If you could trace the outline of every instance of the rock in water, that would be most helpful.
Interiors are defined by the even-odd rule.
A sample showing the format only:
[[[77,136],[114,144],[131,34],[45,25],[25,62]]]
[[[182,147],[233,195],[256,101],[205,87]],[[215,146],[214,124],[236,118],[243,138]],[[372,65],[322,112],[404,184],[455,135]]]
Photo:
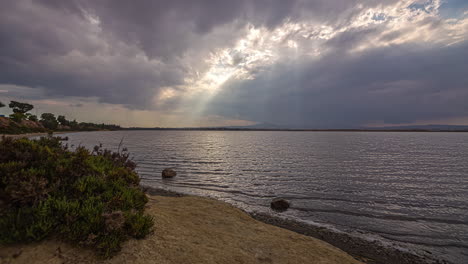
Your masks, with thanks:
[[[172,178],[176,176],[177,174],[175,170],[168,168],[167,168],[162,171],[162,178]]]
[[[282,198],[276,198],[272,200],[271,205],[270,205],[273,210],[279,211],[283,211],[287,210],[290,206],[290,203],[284,199]]]

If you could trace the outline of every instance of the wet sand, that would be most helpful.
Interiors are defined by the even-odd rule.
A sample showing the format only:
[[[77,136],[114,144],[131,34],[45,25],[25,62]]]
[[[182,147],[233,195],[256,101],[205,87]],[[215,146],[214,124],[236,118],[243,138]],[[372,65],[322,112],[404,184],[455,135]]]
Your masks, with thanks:
[[[250,216],[257,220],[267,224],[283,228],[297,233],[316,238],[326,242],[346,252],[351,255],[356,259],[365,263],[400,264],[439,263],[450,263],[443,260],[438,259],[429,252],[427,252],[423,255],[420,255],[415,252],[409,251],[402,251],[395,248],[391,248],[383,245],[377,241],[373,242],[365,239],[349,235],[345,233],[341,233],[322,227],[320,227],[292,220],[277,217],[266,214],[261,214],[251,213]],[[183,194],[166,190],[151,188],[147,188],[146,192],[156,195],[179,197],[184,196]]]
[[[209,198],[190,196],[170,191],[145,187],[150,199],[146,211],[155,218],[155,229],[153,234],[142,240],[130,240],[124,244],[122,252],[112,259],[104,261],[104,263],[275,263],[408,263],[448,263],[438,259],[429,252],[423,256],[411,251],[403,251],[383,245],[377,241],[372,241],[327,229],[265,214],[249,214],[226,203]],[[40,243],[5,247],[0,247],[0,264],[7,263],[101,263],[91,250],[74,247],[56,240],[48,240]]]

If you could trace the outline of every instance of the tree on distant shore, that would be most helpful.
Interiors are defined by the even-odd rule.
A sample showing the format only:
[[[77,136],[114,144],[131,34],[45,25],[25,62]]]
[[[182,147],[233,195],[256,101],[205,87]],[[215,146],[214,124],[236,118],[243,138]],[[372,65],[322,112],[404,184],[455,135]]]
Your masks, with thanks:
[[[15,101],[11,101],[9,105],[10,109],[11,107],[14,113],[18,113],[25,114],[34,108],[34,106],[30,104],[26,103],[23,103]]]
[[[14,113],[10,115],[9,118],[15,122],[19,123],[26,118],[25,114],[19,113]]]
[[[19,101],[12,101],[7,105],[12,109],[13,113],[9,117],[11,121],[9,126],[0,128],[0,134],[16,134],[38,132],[44,132],[45,128],[49,130],[55,130],[59,129],[63,130],[86,131],[111,130],[118,130],[122,128],[119,125],[107,124],[98,124],[87,122],[78,122],[75,120],[69,120],[63,115],[58,115],[57,117],[51,113],[44,113],[39,117],[30,113],[27,113],[35,107],[31,104],[18,102]],[[44,127],[34,125],[23,121],[26,120],[37,122],[39,121]],[[0,108],[6,106],[4,103],[0,102]]]
[[[11,101],[9,105],[10,108],[12,108],[13,114],[10,115],[10,119],[11,119],[16,122],[20,122],[29,116],[26,115],[28,114],[26,113],[34,108],[34,106],[32,105],[27,103],[23,103],[15,101]]]
[[[66,126],[70,126],[70,121],[65,118],[65,116],[61,115],[60,114],[57,118],[57,121],[61,124],[59,125]]]
[[[36,115],[29,115],[28,118],[28,120],[33,121],[38,121],[38,119]]]
[[[45,128],[53,130],[57,129],[59,123],[58,122],[54,114],[50,113],[44,113],[41,115],[41,119],[40,122],[42,123]]]
[[[71,123],[69,124],[72,129],[75,129],[79,127],[79,125],[77,121],[75,120],[69,122]]]

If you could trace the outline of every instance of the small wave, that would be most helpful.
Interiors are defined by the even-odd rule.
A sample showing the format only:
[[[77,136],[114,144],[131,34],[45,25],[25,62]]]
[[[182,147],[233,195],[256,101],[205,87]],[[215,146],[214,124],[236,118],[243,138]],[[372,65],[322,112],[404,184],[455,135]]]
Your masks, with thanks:
[[[379,232],[380,235],[385,238],[388,239],[395,241],[404,243],[408,243],[425,246],[435,247],[440,248],[444,248],[451,247],[468,249],[468,245],[459,243],[452,242],[446,243],[432,243],[420,241],[407,241],[397,237],[401,235],[399,235],[395,237],[393,236],[388,236],[384,234],[386,233]]]
[[[330,201],[336,201],[356,203],[365,204],[371,204],[394,205],[399,205],[403,207],[407,207],[422,208],[420,204],[409,203],[401,202],[390,201],[372,200],[360,200],[340,198],[332,197],[326,197],[327,194],[324,193],[322,196],[282,196],[286,199],[295,200],[307,200]],[[444,208],[450,208],[454,209],[467,210],[468,208],[464,206],[444,205]],[[426,206],[430,206],[430,204],[426,204]]]
[[[311,212],[337,213],[340,214],[372,218],[388,220],[411,221],[416,221],[414,222],[421,221],[449,224],[464,225],[468,225],[468,222],[463,221],[459,220],[443,219],[436,218],[418,217],[413,217],[398,215],[378,215],[354,212],[335,209],[317,209],[297,207],[292,208],[300,211]]]
[[[239,194],[250,197],[255,198],[273,198],[277,196],[270,195],[266,195],[262,196],[248,193],[237,190],[231,190],[212,188],[207,188],[210,187],[219,187],[219,185],[200,184],[182,183],[166,183],[164,184],[176,187],[185,187],[190,188],[196,186],[197,188],[198,189],[212,191],[220,192],[222,193]]]

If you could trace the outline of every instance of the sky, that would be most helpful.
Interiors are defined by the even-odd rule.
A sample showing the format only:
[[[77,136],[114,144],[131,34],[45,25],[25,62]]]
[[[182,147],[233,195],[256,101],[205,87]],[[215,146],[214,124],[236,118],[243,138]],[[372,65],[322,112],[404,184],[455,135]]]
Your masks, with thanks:
[[[158,0],[5,0],[0,2],[0,101],[5,102],[12,100],[28,102],[34,105],[33,115],[51,111],[81,121],[113,123],[125,126],[155,127],[240,126],[258,124],[272,124],[293,128],[353,128],[357,127],[432,124],[468,125],[468,0],[369,0],[365,1],[349,0]],[[1,108],[0,113],[9,114],[9,108]]]

